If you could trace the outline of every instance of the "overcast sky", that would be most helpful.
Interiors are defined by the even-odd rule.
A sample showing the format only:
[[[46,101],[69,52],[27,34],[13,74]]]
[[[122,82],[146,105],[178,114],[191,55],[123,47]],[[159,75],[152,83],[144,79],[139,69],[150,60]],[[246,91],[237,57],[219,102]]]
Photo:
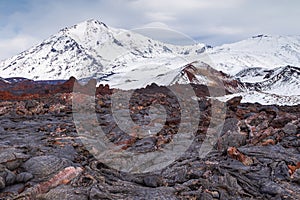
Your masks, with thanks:
[[[299,21],[300,19],[300,0],[290,0],[286,1],[282,0],[87,0],[0,0],[0,60],[7,58],[23,51],[47,38],[51,35],[56,33],[62,28],[93,18],[103,22],[110,26],[118,28],[131,29],[138,28],[150,23],[157,22],[164,24],[177,31],[185,34],[191,37],[198,42],[214,45],[233,42],[259,34],[280,35],[299,35],[300,29]]]

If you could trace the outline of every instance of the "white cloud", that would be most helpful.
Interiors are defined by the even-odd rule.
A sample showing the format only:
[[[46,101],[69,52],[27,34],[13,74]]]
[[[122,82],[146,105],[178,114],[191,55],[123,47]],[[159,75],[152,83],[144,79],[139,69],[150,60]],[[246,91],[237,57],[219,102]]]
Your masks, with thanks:
[[[170,13],[156,12],[146,12],[145,14],[146,18],[152,21],[162,21],[166,22],[167,21],[171,21],[176,19],[174,15]]]
[[[207,28],[208,34],[215,35],[219,34],[220,35],[235,35],[244,33],[244,29],[243,29],[239,27],[232,27],[220,26],[217,26],[213,27],[209,27]]]
[[[171,29],[167,24],[157,21],[153,22],[152,22],[144,25],[139,28],[158,28],[167,29]]]
[[[0,50],[1,56],[0,58],[7,58],[18,53],[19,53],[24,50],[29,48],[34,44],[38,43],[39,41],[38,39],[27,35],[16,35],[16,36],[12,38],[0,39]]]
[[[225,1],[219,0],[187,0],[183,1],[175,0],[150,0],[152,1],[146,0],[140,0],[132,2],[132,6],[135,8],[142,9],[140,10],[156,11],[158,10],[162,12],[182,13],[186,13],[187,14],[188,12],[201,10],[210,9],[235,7],[241,4],[244,0],[229,0]]]

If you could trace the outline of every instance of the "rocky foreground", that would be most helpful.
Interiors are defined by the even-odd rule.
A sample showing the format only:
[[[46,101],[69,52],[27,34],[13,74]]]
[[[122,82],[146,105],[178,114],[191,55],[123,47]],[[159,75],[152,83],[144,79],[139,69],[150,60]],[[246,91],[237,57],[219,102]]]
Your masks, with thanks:
[[[224,125],[218,136],[218,124],[212,127],[212,133],[216,135],[217,140],[212,149],[205,157],[200,157],[197,153],[206,137],[206,133],[211,126],[213,99],[207,100],[208,90],[203,86],[193,85],[196,92],[200,112],[198,129],[194,134],[194,140],[188,149],[174,162],[160,170],[143,173],[129,173],[117,170],[109,166],[102,160],[97,158],[85,145],[83,135],[78,134],[78,128],[74,123],[74,112],[80,112],[72,108],[74,96],[72,89],[76,83],[75,79],[71,79],[65,83],[54,85],[41,84],[33,85],[29,83],[10,86],[3,84],[0,88],[1,97],[0,106],[0,199],[70,199],[74,200],[95,199],[245,199],[300,199],[300,105],[294,106],[266,106],[258,104],[240,104],[241,98],[237,97],[228,101],[223,108],[216,108],[216,113],[225,112]],[[141,138],[135,135],[136,127],[132,127],[127,133],[119,128],[111,110],[111,94],[115,92],[106,86],[99,86],[95,91],[89,87],[79,86],[78,93],[87,95],[96,91],[96,99],[94,108],[97,118],[96,122],[91,122],[103,130],[109,141],[124,150],[142,154],[149,152],[164,151],[164,146],[172,142],[179,129],[179,125],[188,123],[188,119],[182,118],[180,105],[177,98],[167,88],[152,85],[144,89],[136,90],[131,97],[129,104],[130,116],[135,123],[140,126],[151,123],[149,117],[149,106],[154,103],[165,107],[167,118],[164,125],[157,133]],[[88,85],[92,86],[96,84],[91,81]],[[119,107],[120,112],[125,108]]]

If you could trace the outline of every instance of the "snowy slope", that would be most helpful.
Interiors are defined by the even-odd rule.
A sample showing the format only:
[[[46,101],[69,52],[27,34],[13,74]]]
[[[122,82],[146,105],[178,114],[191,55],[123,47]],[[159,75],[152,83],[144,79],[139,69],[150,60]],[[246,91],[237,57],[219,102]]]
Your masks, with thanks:
[[[35,80],[48,79],[67,79],[71,76],[75,76],[78,79],[82,78],[95,77],[100,71],[100,75],[108,73],[115,67],[121,67],[134,62],[140,59],[149,58],[157,59],[162,58],[171,58],[177,56],[182,56],[195,54],[205,47],[201,44],[184,47],[164,44],[164,43],[156,41],[133,32],[124,30],[111,28],[103,23],[96,20],[89,20],[68,28],[64,28],[56,34],[47,39],[40,44],[29,49],[16,56],[8,59],[0,63],[1,75],[3,77],[21,76]]]
[[[113,87],[124,89],[128,89],[144,87],[154,82],[159,85],[185,84],[189,83],[209,85],[215,85],[217,84],[214,79],[226,80],[229,77],[225,77],[225,75],[220,72],[215,70],[205,63],[196,61],[192,62],[188,60],[177,57],[159,58],[140,60],[136,62],[129,65],[131,67],[122,68],[118,68],[111,74],[103,78],[98,79],[98,82],[102,84],[108,84]]]
[[[255,68],[257,67],[267,69],[271,69],[288,65],[295,66],[300,66],[300,36],[274,36],[260,35],[242,41],[230,44],[226,44],[208,50],[209,56],[214,63],[215,68],[231,75],[234,75],[243,70],[250,68]]]
[[[300,95],[300,67],[286,66],[284,67],[276,68],[272,70],[264,70],[255,68],[246,70],[241,72],[237,74],[237,77],[241,77],[242,82],[246,83],[248,89],[253,90],[265,91],[266,93],[273,94],[288,96],[295,95]],[[252,80],[256,80],[255,82]]]
[[[242,92],[229,95],[226,95],[222,97],[218,97],[217,99],[225,102],[230,99],[236,96],[242,96],[242,98],[241,102],[244,103],[259,103],[265,105],[296,105],[300,104],[300,99],[299,95],[295,95],[285,96],[267,93],[263,92],[255,91],[249,91],[247,92]]]

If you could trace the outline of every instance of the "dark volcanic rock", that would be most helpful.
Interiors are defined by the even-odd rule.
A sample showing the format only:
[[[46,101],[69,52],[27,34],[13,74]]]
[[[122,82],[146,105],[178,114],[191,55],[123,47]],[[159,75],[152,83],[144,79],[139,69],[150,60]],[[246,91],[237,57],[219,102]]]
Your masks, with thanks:
[[[6,170],[5,180],[5,184],[7,185],[11,185],[15,183],[16,179],[16,175],[12,172],[8,170]]]
[[[13,170],[17,168],[21,165],[22,161],[28,160],[29,156],[24,154],[17,149],[13,148],[4,148],[6,149],[2,149],[0,153],[0,164],[2,164],[6,166],[9,170]]]
[[[16,179],[16,181],[20,183],[25,183],[32,179],[33,177],[34,176],[30,173],[26,172],[21,172],[23,173],[17,174]]]
[[[280,185],[274,182],[268,181],[270,182],[266,182],[262,183],[261,192],[264,193],[272,195],[270,196],[275,196],[279,194],[284,194],[285,192],[284,188],[280,187]]]
[[[56,200],[54,199],[61,200],[68,200],[66,199],[75,200],[87,200],[88,198],[85,191],[80,191],[80,190],[72,187],[70,186],[60,186],[56,188],[55,188],[44,194],[39,195],[37,196],[37,200]]]
[[[0,190],[5,188],[6,185],[5,180],[4,178],[0,176]]]
[[[146,185],[144,186],[153,187],[158,187],[163,185],[163,181],[162,177],[154,175],[149,175],[151,176],[145,176],[143,180],[143,183]]]
[[[292,179],[294,181],[298,183],[299,185],[300,183],[300,169],[297,169],[294,173]]]
[[[145,88],[135,91],[126,105],[116,105],[118,114],[125,117],[128,111],[129,118],[121,124],[111,110],[112,102],[111,95],[114,91],[107,86],[101,85],[96,88],[96,100],[94,106],[88,95],[94,91],[95,82],[91,81],[85,86],[79,85],[74,77],[68,81],[50,84],[25,80],[21,83],[0,87],[2,101],[0,101],[0,199],[126,199],[271,199],[300,199],[300,147],[300,106],[265,106],[258,104],[242,104],[239,97],[232,99],[226,103],[226,107],[216,109],[218,113],[224,112],[227,116],[212,123],[212,100],[205,97],[209,91],[207,87],[193,84],[198,99],[200,115],[190,112],[190,118],[183,118],[181,106],[188,106],[190,101],[178,103],[179,99],[167,88],[153,84]],[[175,160],[162,169],[151,172],[133,174],[114,169],[103,159],[97,159],[97,146],[89,147],[84,141],[100,145],[97,137],[102,129],[106,141],[110,142],[117,154],[127,150],[131,154],[146,156],[149,153],[165,151],[169,144],[173,144],[178,135],[187,133],[191,128],[191,120],[199,118],[198,130],[193,133],[193,140],[186,150],[174,148],[173,151],[179,155]],[[69,92],[74,86],[78,87],[80,110],[72,110],[72,103],[74,95]],[[96,117],[81,115],[83,123],[75,124],[73,115],[91,109]],[[199,152],[202,147],[210,147],[206,155],[201,157]],[[181,91],[185,88],[175,84],[171,90]],[[139,134],[142,127],[147,131],[145,135]],[[142,162],[133,158],[131,162]],[[126,98],[120,94],[120,99]],[[211,131],[209,136],[207,130]]]
[[[23,168],[28,172],[34,176],[34,180],[37,181],[46,180],[50,178],[50,177],[58,172],[64,168],[71,165],[71,162],[67,160],[59,158],[58,157],[49,155],[50,156],[41,156],[33,157],[28,160],[23,164]]]
[[[288,134],[292,135],[297,133],[297,126],[295,124],[291,123],[288,123],[284,126],[283,131],[287,134]]]
[[[156,148],[156,142],[157,140],[153,137],[147,137],[149,138],[144,138],[138,141],[132,146],[132,150],[138,151],[139,152],[143,152],[154,151]]]
[[[235,97],[227,101],[227,105],[228,104],[230,109],[234,111],[238,110],[237,109],[237,107],[240,103],[242,99],[242,98],[240,95],[239,97]]]
[[[238,119],[234,118],[229,118],[225,120],[222,132],[217,144],[219,150],[223,151],[228,149],[228,147],[239,147],[246,144],[246,140],[248,137],[248,135],[242,132],[240,132],[238,125]]]

